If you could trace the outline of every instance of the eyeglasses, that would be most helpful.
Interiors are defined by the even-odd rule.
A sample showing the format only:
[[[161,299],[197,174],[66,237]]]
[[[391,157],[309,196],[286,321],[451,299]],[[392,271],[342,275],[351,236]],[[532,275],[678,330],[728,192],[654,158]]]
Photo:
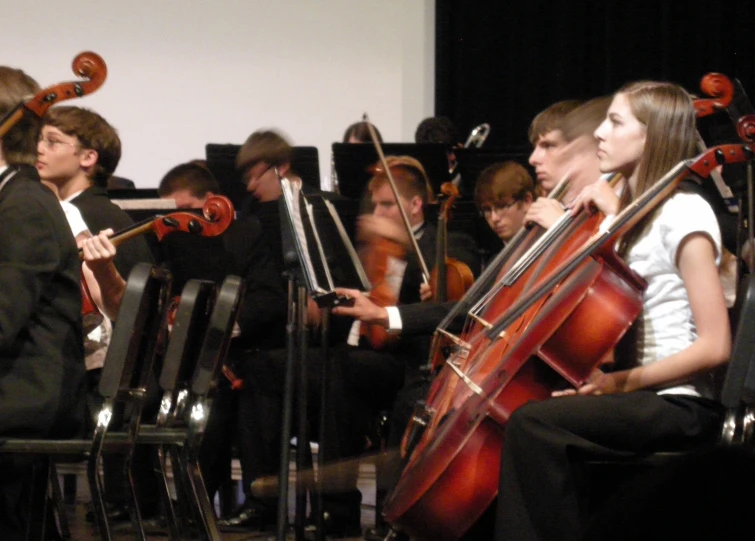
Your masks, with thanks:
[[[44,137],[40,136],[37,143],[41,143],[49,150],[53,150],[59,146],[70,146],[77,147],[78,143],[69,142],[56,139],[48,137]]]
[[[490,206],[485,206],[481,207],[480,211],[481,215],[487,218],[494,214],[500,215],[507,211],[519,202],[515,200],[510,203],[506,204],[497,204]]]
[[[254,164],[254,165],[247,167],[243,174],[241,179],[241,183],[246,186],[253,180],[257,180],[263,176],[269,171],[277,166],[270,164],[261,172],[255,176],[251,176],[251,170],[258,164]]]

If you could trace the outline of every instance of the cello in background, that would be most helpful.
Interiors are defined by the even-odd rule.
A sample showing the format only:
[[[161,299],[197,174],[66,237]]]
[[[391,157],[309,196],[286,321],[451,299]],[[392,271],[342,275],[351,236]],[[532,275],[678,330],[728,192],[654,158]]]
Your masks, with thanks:
[[[27,101],[21,102],[4,117],[0,121],[0,139],[4,136],[9,130],[27,114],[33,114],[40,119],[51,106],[64,100],[78,98],[93,93],[101,87],[107,77],[107,68],[105,62],[98,54],[89,51],[78,54],[73,60],[72,67],[75,74],[81,76],[85,80],[61,83],[57,85],[43,89]]]
[[[77,54],[72,63],[72,69],[75,74],[81,76],[84,80],[65,82],[43,89],[27,100],[21,102],[8,112],[0,121],[0,140],[14,126],[28,115],[32,115],[37,118],[42,118],[50,107],[64,100],[79,98],[94,92],[101,87],[107,76],[107,67],[103,59],[96,53],[88,51]],[[82,314],[85,318],[87,327],[96,327],[102,320],[102,316],[92,300],[85,281],[81,280],[82,303]]]

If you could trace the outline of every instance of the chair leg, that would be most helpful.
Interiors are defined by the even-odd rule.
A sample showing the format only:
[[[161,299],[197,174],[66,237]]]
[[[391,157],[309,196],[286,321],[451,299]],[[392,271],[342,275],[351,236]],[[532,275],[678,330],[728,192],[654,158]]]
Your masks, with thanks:
[[[56,467],[54,461],[50,461],[50,472],[49,479],[51,498],[51,502],[56,513],[58,523],[60,530],[60,535],[65,539],[70,539],[71,535],[66,510],[64,506],[64,502],[61,491]]]
[[[63,481],[63,499],[64,503],[69,504],[75,504],[76,500],[77,490],[77,475],[72,473],[62,475]]]
[[[146,536],[144,532],[140,506],[138,501],[137,494],[132,468],[132,453],[128,453],[125,458],[124,463],[124,473],[128,482],[129,509],[132,525],[135,530],[137,538],[141,541],[146,541]]]
[[[213,506],[209,499],[199,465],[197,456],[188,448],[182,448],[178,454],[180,463],[179,469],[187,488],[190,490],[192,496],[190,500],[194,509],[196,519],[199,530],[199,534],[207,541],[221,541],[222,537],[217,526]]]
[[[27,508],[29,509],[28,520],[26,526],[26,541],[43,541],[45,538],[47,507],[47,490],[50,478],[51,471],[50,466],[51,462],[49,457],[45,456],[34,462],[31,467],[32,480],[29,489],[29,504]]]
[[[176,512],[171,496],[167,472],[166,455],[164,446],[157,446],[154,453],[153,458],[155,465],[155,469],[158,476],[162,504],[165,512],[168,525],[169,540],[179,540],[187,538],[182,536],[179,530]]]
[[[110,528],[105,509],[104,496],[104,483],[100,473],[101,457],[98,453],[93,453],[88,460],[87,469],[87,476],[96,523],[98,528],[101,540],[108,541],[112,539]]]
[[[202,522],[200,513],[194,502],[194,495],[184,467],[181,456],[183,451],[181,446],[172,445],[168,447],[173,474],[173,479],[178,502],[178,512],[177,516],[182,535],[186,538],[191,537],[191,522],[201,526]]]

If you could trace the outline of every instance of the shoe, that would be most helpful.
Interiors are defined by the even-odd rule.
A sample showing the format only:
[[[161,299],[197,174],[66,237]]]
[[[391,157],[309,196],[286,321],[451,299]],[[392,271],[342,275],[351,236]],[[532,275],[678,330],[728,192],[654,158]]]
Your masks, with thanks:
[[[340,501],[324,501],[323,507],[322,520],[324,535],[331,538],[362,537],[361,518],[361,494],[359,494],[359,500],[350,502]],[[316,533],[316,513],[308,519],[309,526],[308,531]]]
[[[387,525],[377,527],[369,528],[365,531],[364,538],[365,541],[385,541],[386,539],[390,539],[390,541],[409,541],[409,538],[407,534],[393,530]],[[389,534],[393,535],[389,538]]]
[[[261,531],[267,526],[276,524],[277,520],[277,508],[271,506],[255,500],[251,501],[246,502],[229,516],[217,520],[217,525],[221,532],[242,532],[254,529]]]
[[[167,519],[160,515],[142,519],[142,526],[146,535],[168,535],[168,530]]]
[[[107,518],[110,523],[122,522],[126,522],[130,521],[130,517],[127,504],[119,504],[105,503],[105,511]],[[85,520],[90,523],[95,523],[95,515],[93,505],[90,501],[85,516]]]
[[[142,528],[146,536],[147,535],[153,535],[157,536],[168,535],[168,530],[167,521],[164,517],[157,515],[158,516],[142,517]],[[126,521],[122,521],[111,525],[111,531],[119,533],[134,533],[135,530],[130,520]]]

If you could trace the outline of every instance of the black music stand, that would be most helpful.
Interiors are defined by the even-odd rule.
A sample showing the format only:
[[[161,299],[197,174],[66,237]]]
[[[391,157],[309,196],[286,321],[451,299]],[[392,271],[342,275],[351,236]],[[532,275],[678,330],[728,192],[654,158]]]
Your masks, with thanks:
[[[532,174],[532,169],[528,162],[529,152],[523,149],[473,148],[462,148],[455,150],[457,165],[456,171],[461,177],[461,183],[458,190],[469,199],[473,197],[475,185],[480,174],[484,169],[493,164],[513,160],[526,168]]]
[[[283,253],[289,279],[289,315],[287,329],[287,351],[284,405],[281,434],[282,455],[280,464],[277,537],[279,541],[286,539],[285,533],[288,493],[289,442],[291,438],[292,408],[294,397],[294,374],[298,374],[298,392],[297,471],[302,474],[306,465],[302,446],[308,445],[307,410],[307,300],[311,297],[323,312],[321,325],[323,361],[320,448],[317,465],[322,466],[324,442],[322,418],[326,409],[326,387],[329,352],[329,324],[331,307],[354,302],[335,293],[335,286],[356,288],[365,291],[371,287],[347,233],[332,203],[321,196],[305,197],[298,185],[282,177],[281,182],[282,195],[279,200],[282,234]],[[296,486],[295,540],[304,540],[304,518],[306,514],[306,488],[303,475],[298,475]],[[322,509],[320,480],[318,476],[316,487],[316,509]],[[317,513],[317,535],[320,540],[323,534],[321,513]]]
[[[132,199],[159,199],[158,189],[154,188],[108,188],[107,191],[108,195],[111,200],[115,199],[119,200]]]
[[[221,189],[221,194],[227,196],[237,209],[244,208],[243,204],[248,195],[242,177],[242,172],[237,170],[235,164],[237,155],[242,145],[230,144],[208,143],[205,147],[207,166],[219,182]],[[303,183],[319,191],[320,188],[320,177],[318,148],[311,146],[294,146],[292,150],[291,169],[302,178]]]
[[[354,199],[360,199],[364,196],[367,184],[372,175],[368,169],[379,161],[377,151],[373,145],[369,143],[352,144],[348,143],[333,143],[332,148],[335,171],[338,179],[338,190],[341,195]],[[384,155],[407,155],[415,158],[423,165],[430,181],[434,194],[440,193],[440,185],[450,180],[447,145],[438,144],[384,143],[382,147]]]

